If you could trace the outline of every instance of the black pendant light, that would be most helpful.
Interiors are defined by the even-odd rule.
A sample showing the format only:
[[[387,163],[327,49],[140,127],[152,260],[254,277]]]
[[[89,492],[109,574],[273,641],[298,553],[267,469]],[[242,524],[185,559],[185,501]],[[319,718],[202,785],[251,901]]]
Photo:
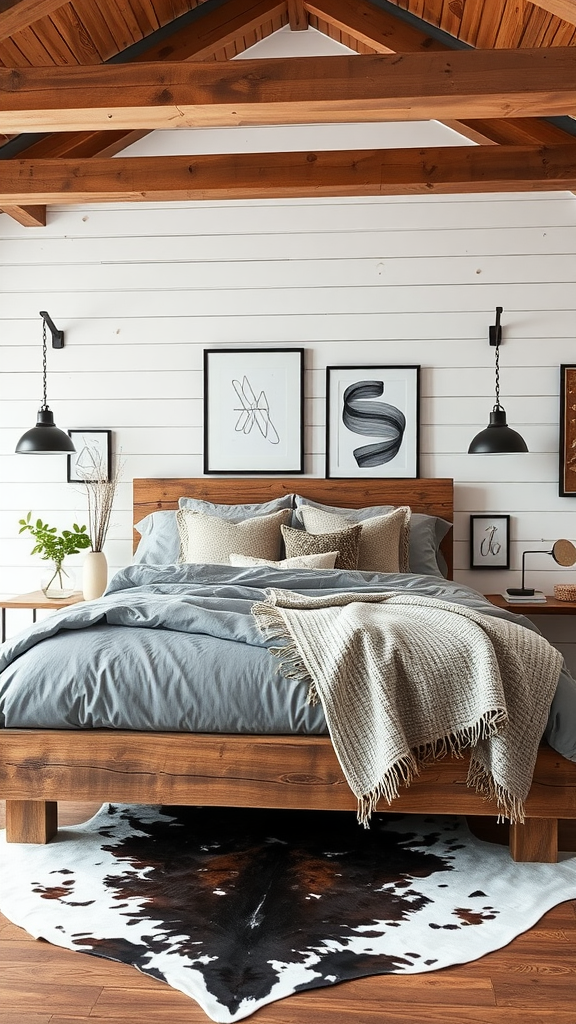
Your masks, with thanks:
[[[468,450],[468,454],[491,454],[524,453],[528,452],[528,448],[522,436],[507,425],[505,411],[499,400],[500,391],[499,382],[499,349],[502,338],[502,331],[500,323],[500,317],[503,310],[502,307],[496,307],[496,324],[489,329],[490,344],[495,346],[495,392],[496,402],[490,414],[490,420],[488,426],[476,435],[471,442]]]
[[[69,453],[75,452],[74,445],[67,433],[55,426],[53,415],[47,404],[47,386],[46,341],[47,325],[51,330],[53,348],[62,348],[64,344],[63,331],[59,331],[54,325],[47,312],[41,310],[39,315],[43,318],[43,402],[38,412],[36,426],[24,433],[18,442],[15,451],[19,454],[30,454],[41,453],[46,454]]]

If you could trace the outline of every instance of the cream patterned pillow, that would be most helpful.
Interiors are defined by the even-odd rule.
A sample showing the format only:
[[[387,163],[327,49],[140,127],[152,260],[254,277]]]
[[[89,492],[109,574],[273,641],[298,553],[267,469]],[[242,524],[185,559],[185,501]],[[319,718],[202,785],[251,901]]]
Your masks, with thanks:
[[[279,527],[290,519],[291,509],[284,509],[270,515],[247,519],[236,523],[189,509],[178,509],[176,516],[181,544],[180,561],[191,563],[221,563],[229,564],[229,556],[233,552],[274,560],[280,558],[282,539]]]
[[[336,558],[339,554],[338,550],[330,552],[293,557],[277,561],[272,561],[260,558],[256,558],[235,553],[230,555],[230,565],[235,566],[266,566],[274,568],[309,569],[331,569],[335,567]]]
[[[409,571],[409,546],[411,509],[407,506],[400,506],[389,513],[362,521],[357,569],[368,571],[403,573]],[[343,525],[343,516],[304,505],[299,510],[299,515],[307,533],[324,534],[340,531]],[[344,519],[350,526],[350,520]]]
[[[361,531],[361,524],[344,530],[316,535],[303,530],[296,529],[282,525],[281,529],[288,558],[298,557],[338,550],[338,556],[335,562],[335,568],[344,569],[357,569],[358,554]]]

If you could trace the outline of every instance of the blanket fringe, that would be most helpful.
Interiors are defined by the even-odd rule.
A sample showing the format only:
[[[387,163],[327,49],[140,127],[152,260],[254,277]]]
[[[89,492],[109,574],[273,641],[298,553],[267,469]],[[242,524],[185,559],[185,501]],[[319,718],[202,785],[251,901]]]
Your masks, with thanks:
[[[494,778],[480,762],[471,757],[467,780],[467,785],[474,789],[486,799],[491,799],[496,802],[498,809],[498,823],[508,820],[512,823],[523,823],[525,819],[525,810],[524,801],[519,797],[515,796],[495,782]]]
[[[474,746],[481,740],[496,735],[507,721],[507,714],[504,708],[496,708],[483,716],[477,721],[453,734],[445,735],[432,742],[420,747],[415,751],[419,764],[423,765],[436,760],[449,756],[456,758],[462,758],[469,747]]]

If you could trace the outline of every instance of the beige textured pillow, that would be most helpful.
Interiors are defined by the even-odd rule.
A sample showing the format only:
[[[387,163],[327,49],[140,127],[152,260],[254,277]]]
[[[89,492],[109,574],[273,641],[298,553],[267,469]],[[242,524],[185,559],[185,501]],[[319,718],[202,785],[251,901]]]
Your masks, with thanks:
[[[282,525],[281,529],[288,558],[299,557],[311,554],[324,553],[338,548],[338,556],[335,562],[335,568],[344,569],[356,569],[358,565],[358,554],[360,538],[362,528],[360,524],[347,529],[323,534],[311,534],[304,530],[296,529]]]
[[[244,520],[236,523],[189,509],[178,509],[176,516],[181,544],[180,561],[191,563],[222,563],[229,564],[229,556],[233,552],[274,560],[280,558],[282,538],[279,527],[290,519],[291,509],[284,509],[272,514]]]
[[[370,518],[362,521],[357,568],[364,571],[395,572],[409,572],[409,546],[411,509],[407,506],[400,506],[387,514]],[[303,505],[299,510],[300,517],[307,532],[314,534],[328,534],[342,530],[343,521],[351,525],[350,520],[344,519],[341,515],[332,513],[310,506]]]
[[[234,566],[266,566],[276,568],[311,569],[334,568],[339,551],[331,551],[325,553],[313,554],[296,557],[292,557],[277,561],[272,561],[260,558],[256,558],[235,553],[230,555],[230,564]]]

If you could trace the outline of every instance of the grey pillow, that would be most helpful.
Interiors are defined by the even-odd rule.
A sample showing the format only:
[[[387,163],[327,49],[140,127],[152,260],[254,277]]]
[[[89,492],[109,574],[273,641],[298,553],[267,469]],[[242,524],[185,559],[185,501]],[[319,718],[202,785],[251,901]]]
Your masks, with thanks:
[[[419,513],[412,513],[410,525],[409,548],[409,568],[412,573],[425,574],[445,578],[447,574],[446,562],[440,550],[440,544],[450,529],[452,524],[442,518]],[[297,494],[295,494],[295,507],[292,517],[292,526],[302,527],[302,520],[299,510],[302,505],[307,505],[343,516],[350,522],[361,522],[367,519],[388,513],[396,506],[372,506],[356,509],[325,505]]]
[[[265,502],[245,504],[224,504],[214,503],[201,499],[184,496],[179,498],[179,509],[190,509],[221,518],[239,521],[264,515],[269,515],[282,509],[293,508],[295,495],[287,494]]]
[[[132,561],[137,564],[173,564],[179,562],[180,552],[180,538],[176,518],[176,512],[172,510],[161,510],[148,515],[136,525],[136,530],[142,535]],[[279,510],[293,508],[294,494],[287,494],[267,502],[241,505],[216,504],[191,497],[180,497],[179,508],[188,508],[235,522],[239,522],[245,519],[270,514]]]
[[[299,557],[338,550],[338,554],[334,567],[338,569],[352,570],[357,569],[361,530],[361,524],[340,531],[321,534],[311,534],[302,529],[291,528],[283,525],[281,529],[284,540],[287,558]]]

